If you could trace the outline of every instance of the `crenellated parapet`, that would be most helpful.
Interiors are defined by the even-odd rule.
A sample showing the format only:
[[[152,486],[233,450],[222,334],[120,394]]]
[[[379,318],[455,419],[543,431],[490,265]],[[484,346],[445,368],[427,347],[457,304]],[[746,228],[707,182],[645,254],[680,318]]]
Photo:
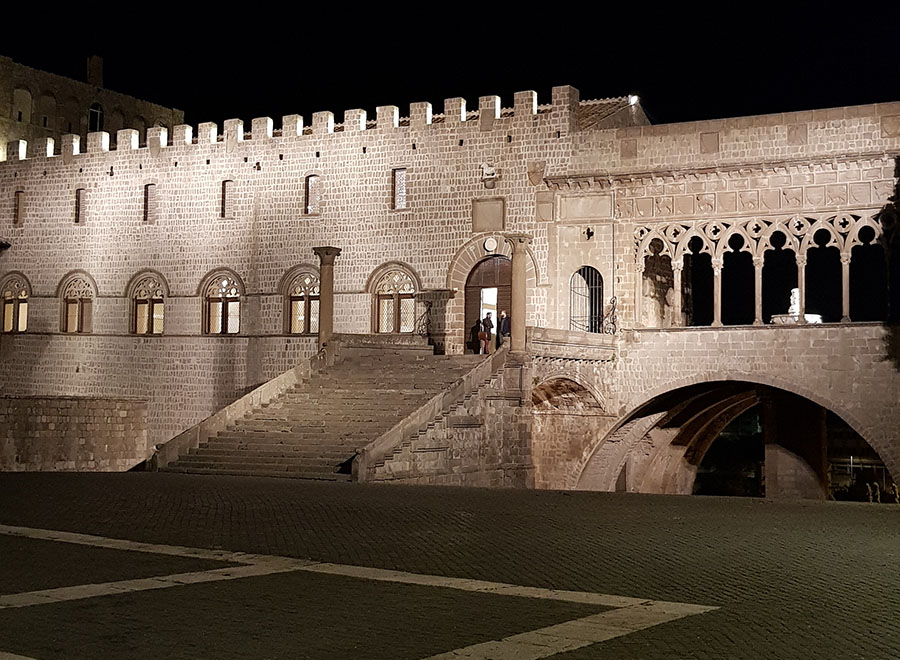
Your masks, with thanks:
[[[147,149],[152,152],[167,147],[224,143],[231,148],[238,143],[353,135],[357,137],[367,131],[401,131],[423,133],[440,128],[483,132],[500,131],[533,130],[537,122],[548,130],[546,136],[563,137],[578,129],[580,104],[578,89],[567,86],[553,88],[551,104],[539,105],[536,91],[527,91],[515,93],[512,108],[503,108],[499,95],[479,97],[477,108],[470,110],[464,98],[451,98],[444,101],[443,113],[435,113],[430,102],[411,103],[408,116],[402,117],[398,106],[379,106],[374,119],[369,118],[365,110],[351,109],[344,112],[340,123],[331,111],[314,112],[307,124],[303,116],[292,114],[282,116],[278,129],[272,117],[260,117],[252,119],[249,132],[241,119],[226,119],[221,129],[214,123],[200,123],[195,129],[188,125],[175,125],[170,131],[164,127],[147,128],[145,145],[139,146],[140,134],[132,129],[119,130],[113,137],[105,131],[89,133],[85,142],[77,135],[64,135],[57,146],[52,139],[30,145],[24,140],[9,142],[6,161],[12,161],[59,156],[69,158],[83,154]],[[626,98],[584,102],[592,107],[599,103],[615,108],[622,105]]]

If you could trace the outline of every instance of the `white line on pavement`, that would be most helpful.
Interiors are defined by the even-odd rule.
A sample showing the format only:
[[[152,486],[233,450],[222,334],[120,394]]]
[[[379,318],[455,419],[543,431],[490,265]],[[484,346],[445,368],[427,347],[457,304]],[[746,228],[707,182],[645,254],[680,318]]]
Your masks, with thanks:
[[[0,525],[0,534],[113,549],[234,563],[240,566],[138,579],[67,587],[0,596],[0,609],[22,607],[88,598],[296,571],[300,571],[377,581],[445,588],[478,593],[570,602],[608,607],[609,611],[514,635],[499,640],[468,646],[430,657],[425,660],[448,660],[466,658],[473,660],[538,659],[600,642],[681,618],[711,611],[719,608],[687,603],[659,601],[605,594],[541,588],[470,579],[421,574],[359,566],[336,564],[276,556],[145,543],[67,532]],[[0,652],[0,660],[31,660],[23,657]]]

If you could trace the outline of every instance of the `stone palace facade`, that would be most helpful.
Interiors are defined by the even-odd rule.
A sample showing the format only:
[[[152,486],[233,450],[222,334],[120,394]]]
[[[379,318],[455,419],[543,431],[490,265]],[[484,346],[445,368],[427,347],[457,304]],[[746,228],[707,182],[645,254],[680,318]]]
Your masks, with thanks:
[[[789,429],[793,396],[818,420],[833,412],[870,446],[893,475],[900,469],[900,375],[886,355],[891,296],[890,217],[900,151],[900,103],[650,126],[636,97],[584,101],[573,87],[556,87],[547,100],[522,91],[513,98],[447,99],[439,112],[429,103],[413,103],[406,117],[394,106],[344,112],[339,123],[331,112],[188,126],[183,124],[103,131],[11,141],[0,169],[0,235],[10,246],[0,257],[4,331],[0,337],[0,420],[14,430],[0,436],[1,469],[128,469],[210,416],[246,398],[254,389],[315,360],[322,346],[359,343],[364,336],[395,347],[418,335],[450,357],[468,352],[470,328],[487,310],[512,312],[512,336],[493,368],[504,376],[492,384],[515,404],[516,469],[473,459],[449,437],[446,462],[418,463],[414,451],[391,470],[399,450],[379,448],[377,467],[354,468],[358,478],[688,493],[701,458],[724,425],[754,405]],[[816,495],[826,482],[821,427],[798,442],[766,441],[767,484],[771,493]],[[68,447],[27,453],[52,423]],[[509,421],[506,414],[479,421],[488,431]],[[96,431],[92,440],[72,426],[76,417]]]

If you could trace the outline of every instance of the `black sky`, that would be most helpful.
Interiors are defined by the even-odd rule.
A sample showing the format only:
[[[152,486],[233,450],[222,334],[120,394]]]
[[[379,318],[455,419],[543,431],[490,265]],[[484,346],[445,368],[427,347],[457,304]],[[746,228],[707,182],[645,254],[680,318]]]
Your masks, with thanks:
[[[376,105],[398,105],[405,116],[412,101],[430,101],[439,113],[446,97],[463,96],[474,109],[480,95],[499,94],[504,106],[511,105],[514,91],[535,89],[541,103],[549,102],[551,86],[569,83],[579,88],[583,99],[637,93],[654,123],[756,114],[900,100],[900,3],[732,3],[668,5],[661,9],[649,4],[585,5],[544,3],[536,10],[515,9],[524,3],[373,4],[357,9],[344,2],[291,14],[284,4],[246,5],[239,11],[221,4],[213,11],[187,14],[176,8],[149,7],[141,14],[110,13],[110,19],[77,26],[47,22],[44,16],[23,14],[17,22],[41,26],[26,30],[5,30],[0,53],[28,65],[83,80],[85,56],[95,52],[105,58],[105,87],[185,110],[187,123],[271,115],[278,126],[282,114],[300,113],[309,121],[312,111],[331,110],[341,122],[344,109],[363,107],[373,118]],[[426,17],[410,23],[410,16]]]

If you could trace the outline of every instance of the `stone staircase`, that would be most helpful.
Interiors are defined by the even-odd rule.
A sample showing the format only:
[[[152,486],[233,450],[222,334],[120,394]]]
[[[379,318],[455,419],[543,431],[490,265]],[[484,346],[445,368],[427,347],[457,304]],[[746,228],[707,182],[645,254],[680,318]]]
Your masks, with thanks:
[[[248,413],[161,469],[174,472],[268,476],[328,480],[351,480],[351,461],[358,450],[377,438],[438,394],[446,390],[483,360],[485,356],[436,356],[423,346],[372,346],[355,349],[338,358],[333,366],[325,368]]]

